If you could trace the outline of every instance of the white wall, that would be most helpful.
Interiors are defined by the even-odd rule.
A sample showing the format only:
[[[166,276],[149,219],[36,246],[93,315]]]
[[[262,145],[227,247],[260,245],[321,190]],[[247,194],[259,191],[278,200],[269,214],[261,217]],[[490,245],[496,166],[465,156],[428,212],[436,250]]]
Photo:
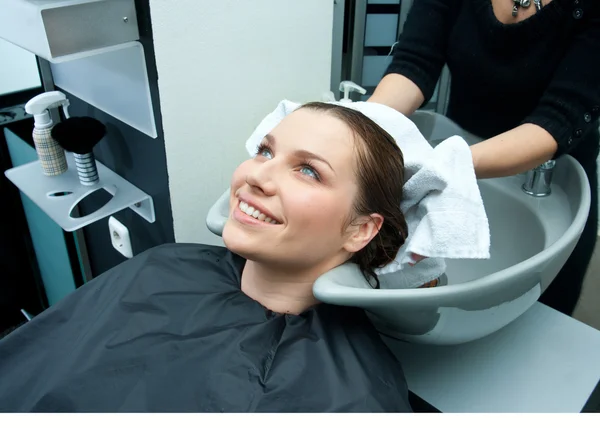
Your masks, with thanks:
[[[245,141],[264,116],[274,109],[279,101],[285,98],[300,102],[319,99],[330,87],[333,11],[334,0],[177,0],[150,0],[151,13],[165,141],[175,236],[176,242],[196,242],[221,245],[221,240],[207,230],[205,220],[209,208],[228,186],[232,172],[247,156],[244,147]]]
[[[35,55],[0,38],[0,95],[12,93],[40,86],[41,85]]]

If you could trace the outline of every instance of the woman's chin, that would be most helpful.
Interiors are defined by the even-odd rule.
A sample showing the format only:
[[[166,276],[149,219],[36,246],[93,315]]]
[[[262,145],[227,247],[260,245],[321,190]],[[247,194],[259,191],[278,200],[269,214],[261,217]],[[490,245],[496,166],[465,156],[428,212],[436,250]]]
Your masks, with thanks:
[[[253,253],[256,253],[259,248],[258,243],[259,239],[247,230],[239,225],[235,220],[228,219],[223,229],[222,238],[227,249],[247,259],[251,259]]]

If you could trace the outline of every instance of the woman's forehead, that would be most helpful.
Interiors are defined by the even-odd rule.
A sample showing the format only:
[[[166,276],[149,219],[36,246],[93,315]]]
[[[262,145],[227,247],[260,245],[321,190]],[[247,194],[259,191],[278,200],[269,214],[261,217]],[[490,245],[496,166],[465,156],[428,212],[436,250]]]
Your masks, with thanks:
[[[354,136],[351,130],[341,119],[324,112],[300,109],[285,117],[270,133],[280,150],[307,150],[323,156],[338,154],[339,155],[352,155],[354,146]]]

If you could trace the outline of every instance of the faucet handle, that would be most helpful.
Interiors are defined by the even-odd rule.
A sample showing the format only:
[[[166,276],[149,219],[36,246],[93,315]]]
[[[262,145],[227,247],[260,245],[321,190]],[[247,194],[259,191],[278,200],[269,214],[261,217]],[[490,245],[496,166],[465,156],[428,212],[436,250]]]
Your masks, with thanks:
[[[547,196],[551,194],[551,187],[553,171],[556,161],[554,160],[550,160],[543,163],[531,170],[527,172],[524,184],[522,186],[522,190],[526,193],[532,196],[539,197]]]
[[[537,168],[542,169],[547,169],[545,170],[552,169],[553,169],[556,163],[556,161],[554,160],[548,160],[537,167]]]

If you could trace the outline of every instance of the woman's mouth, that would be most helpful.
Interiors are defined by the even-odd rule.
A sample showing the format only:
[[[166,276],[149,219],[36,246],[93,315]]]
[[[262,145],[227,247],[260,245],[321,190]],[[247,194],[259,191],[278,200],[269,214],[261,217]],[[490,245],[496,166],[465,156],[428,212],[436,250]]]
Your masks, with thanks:
[[[241,212],[248,216],[252,217],[257,220],[268,223],[276,225],[281,224],[273,219],[260,212],[261,211],[243,201],[240,201],[238,206]]]

